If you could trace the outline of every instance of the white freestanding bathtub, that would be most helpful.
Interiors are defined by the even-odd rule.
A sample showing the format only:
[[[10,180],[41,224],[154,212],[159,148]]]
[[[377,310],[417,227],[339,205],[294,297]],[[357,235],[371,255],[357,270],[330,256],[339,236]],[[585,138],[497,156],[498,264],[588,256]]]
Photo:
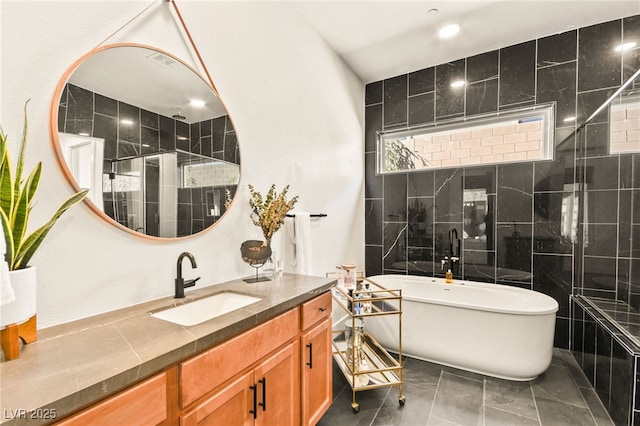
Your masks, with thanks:
[[[396,275],[381,275],[368,278],[388,289],[402,289],[402,351],[405,355],[482,374],[510,380],[523,381],[531,380],[546,370],[551,362],[554,338],[555,320],[558,304],[553,298],[538,292],[502,285],[456,280],[451,284],[446,284],[442,278]],[[392,351],[398,351],[398,319],[394,315],[365,318],[365,329],[384,347]]]

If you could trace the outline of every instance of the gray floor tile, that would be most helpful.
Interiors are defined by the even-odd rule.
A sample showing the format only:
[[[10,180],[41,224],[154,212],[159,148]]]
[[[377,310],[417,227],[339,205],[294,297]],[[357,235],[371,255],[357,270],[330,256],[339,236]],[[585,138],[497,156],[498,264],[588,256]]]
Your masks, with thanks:
[[[405,386],[403,393],[406,401],[404,406],[399,405],[397,388],[391,388],[376,417],[371,425],[378,426],[386,425],[401,426],[412,426],[427,425],[428,420],[435,396],[436,392],[436,388],[417,386]]]
[[[442,368],[445,372],[478,381],[482,381],[484,380],[484,376],[480,374],[448,366],[443,366]]]
[[[332,394],[335,401],[338,396],[345,388],[349,386],[345,378],[340,369],[334,360],[333,364],[332,377]]]
[[[437,417],[432,415],[433,416],[430,416],[428,421],[427,426],[465,426],[458,423],[453,422],[443,419]]]
[[[319,426],[336,426],[349,425],[360,426],[371,425],[390,389],[391,388],[385,388],[359,392],[356,393],[356,400],[360,405],[360,409],[358,413],[354,413],[351,408],[352,398],[351,388],[347,387],[334,399],[333,403],[329,409],[317,424]]]
[[[432,410],[432,415],[436,418],[467,426],[476,425],[482,425],[483,421],[483,383],[475,380],[444,372],[443,372],[439,382]]]
[[[554,360],[547,372],[532,382],[513,382],[480,375],[411,358],[404,358],[404,380],[403,392],[407,403],[401,407],[398,402],[398,387],[393,387],[355,393],[361,410],[354,415],[351,407],[352,393],[346,380],[334,365],[334,403],[318,424],[320,426],[344,426],[351,425],[374,426],[466,426],[535,425],[548,426],[581,425],[613,426],[611,419],[593,389],[585,379],[573,378],[582,371],[577,369],[572,354],[568,351],[555,349]],[[576,383],[585,385],[579,387]]]
[[[536,401],[541,422],[541,426],[597,426],[590,412],[587,408],[583,408],[568,404],[563,403],[556,400],[540,397],[536,397]]]
[[[484,426],[539,426],[540,424],[538,420],[527,417],[519,416],[515,414],[490,407],[485,407],[484,421]]]
[[[591,388],[580,388],[583,396],[592,414],[596,421],[599,426],[613,426],[614,424],[604,406],[594,390]]]
[[[531,418],[537,423],[538,421],[538,416],[530,383],[528,382],[516,382],[487,377],[485,383],[485,405],[494,408],[520,416]]]
[[[559,348],[555,348],[554,347],[552,356],[551,365],[565,366],[565,365],[561,351]]]
[[[436,364],[431,363],[411,358],[406,358],[403,367],[403,380],[407,387],[414,386],[412,385],[418,386],[436,388],[442,371],[442,367]]]
[[[567,367],[555,365],[552,364],[547,370],[532,382],[532,387],[535,398],[542,397],[552,399],[580,407],[587,408],[580,391]]]
[[[568,350],[563,353],[563,358],[573,377],[579,387],[592,388],[587,378],[574,357]]]

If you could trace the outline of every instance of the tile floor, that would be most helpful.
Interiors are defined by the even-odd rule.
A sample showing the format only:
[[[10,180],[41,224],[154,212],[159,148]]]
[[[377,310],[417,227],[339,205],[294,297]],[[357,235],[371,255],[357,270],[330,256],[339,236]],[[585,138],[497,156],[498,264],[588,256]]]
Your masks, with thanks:
[[[544,374],[530,382],[513,382],[485,376],[410,358],[405,358],[403,374],[405,381],[403,391],[406,401],[405,407],[400,407],[398,403],[398,387],[384,388],[355,393],[361,410],[355,415],[351,408],[352,390],[334,363],[333,404],[317,426],[367,425],[402,425],[491,426],[540,425],[544,426],[579,425],[613,426],[612,421],[570,352],[566,350],[555,349],[551,367]]]

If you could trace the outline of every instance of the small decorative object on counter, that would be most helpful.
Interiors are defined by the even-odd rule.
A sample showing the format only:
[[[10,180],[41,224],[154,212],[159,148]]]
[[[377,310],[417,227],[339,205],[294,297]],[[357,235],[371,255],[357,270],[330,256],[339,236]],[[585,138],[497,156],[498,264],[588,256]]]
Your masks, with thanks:
[[[297,201],[297,195],[287,200],[288,185],[279,193],[276,191],[275,184],[272,184],[265,197],[250,184],[249,188],[251,196],[249,203],[252,209],[251,218],[254,224],[260,227],[264,236],[264,241],[250,240],[243,242],[241,246],[242,259],[256,269],[256,274],[255,278],[244,279],[245,282],[251,282],[268,281],[271,279],[264,277],[258,277],[258,269],[268,261],[274,262],[276,260],[272,258],[271,241],[274,234],[282,225],[287,214],[293,207]]]
[[[243,261],[244,261],[252,266],[257,265],[262,266],[271,257],[272,253],[270,245],[264,245],[264,242],[260,240],[246,240],[241,245],[241,253]]]
[[[445,283],[450,284],[453,282],[453,275],[451,269],[448,269],[445,275]]]
[[[355,264],[340,264],[341,279],[344,288],[348,290],[356,288],[356,283],[357,269]]]
[[[253,283],[265,281],[270,281],[270,279],[266,277],[259,277],[258,269],[266,263],[270,259],[272,252],[270,245],[264,245],[264,242],[260,240],[247,240],[242,243],[240,249],[243,261],[247,263],[256,270],[255,277],[245,279],[244,282]]]
[[[372,312],[372,303],[370,300],[371,299],[372,295],[370,291],[370,285],[368,281],[367,280],[364,284],[365,288],[365,298],[369,300],[364,302],[363,303],[363,313],[366,314],[371,314]]]
[[[361,315],[362,313],[362,308],[363,304],[358,300],[362,299],[362,295],[358,292],[353,296],[354,302],[353,313],[356,315]]]
[[[355,319],[355,331],[352,327],[354,326],[351,319],[347,319],[344,323],[345,337],[347,344],[347,362],[351,364],[354,363],[357,372],[362,358],[361,349],[364,330],[364,322],[361,318]]]

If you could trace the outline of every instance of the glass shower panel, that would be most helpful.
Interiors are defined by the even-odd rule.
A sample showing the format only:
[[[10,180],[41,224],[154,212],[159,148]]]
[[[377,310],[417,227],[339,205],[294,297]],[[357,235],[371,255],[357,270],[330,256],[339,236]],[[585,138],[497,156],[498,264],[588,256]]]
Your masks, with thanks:
[[[579,217],[574,262],[576,275],[574,294],[599,311],[625,335],[640,346],[640,249],[640,184],[640,149],[636,149],[636,139],[640,140],[640,91],[636,82],[640,77],[640,69],[577,129],[576,135],[578,146],[576,164],[579,188],[577,195]]]
[[[105,212],[111,215],[117,222],[126,227],[143,232],[144,230],[144,178],[143,169],[144,161],[142,157],[112,162],[112,172],[103,176],[103,191]]]

